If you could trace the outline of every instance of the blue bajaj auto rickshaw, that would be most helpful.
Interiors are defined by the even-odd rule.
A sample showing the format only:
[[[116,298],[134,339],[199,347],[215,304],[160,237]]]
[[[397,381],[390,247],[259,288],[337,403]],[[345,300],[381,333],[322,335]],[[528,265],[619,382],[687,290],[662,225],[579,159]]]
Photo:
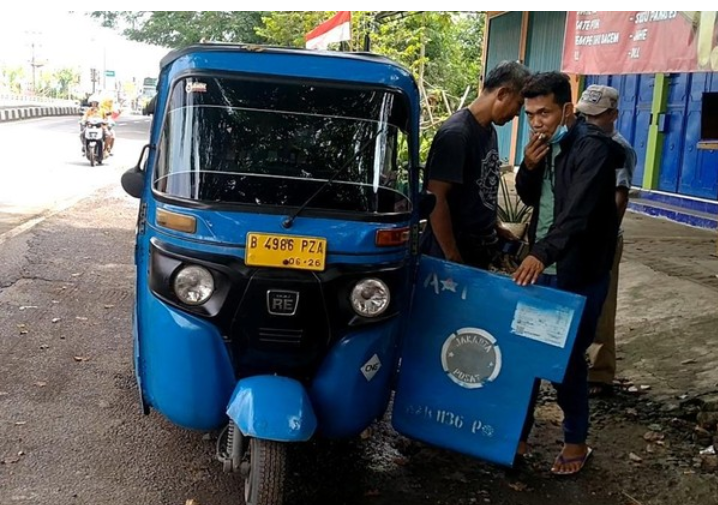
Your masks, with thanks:
[[[286,444],[317,437],[354,438],[384,414],[396,385],[393,420],[396,429],[414,438],[504,464],[511,464],[534,378],[561,380],[582,308],[579,297],[540,288],[515,288],[508,279],[430,258],[420,260],[417,251],[419,221],[432,207],[429,197],[419,200],[418,175],[419,96],[413,77],[397,64],[378,56],[211,44],[191,47],[171,53],[162,61],[149,144],[136,167],[122,176],[123,188],[140,199],[136,244],[137,294],[133,317],[136,373],[144,411],[154,408],[180,427],[205,431],[221,429],[217,454],[227,471],[240,471],[245,479],[245,501],[250,505],[282,504]]]

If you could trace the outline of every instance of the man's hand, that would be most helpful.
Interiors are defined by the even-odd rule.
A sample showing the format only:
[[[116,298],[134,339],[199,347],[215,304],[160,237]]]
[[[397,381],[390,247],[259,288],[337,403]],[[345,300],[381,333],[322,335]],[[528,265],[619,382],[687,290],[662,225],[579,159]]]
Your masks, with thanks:
[[[532,133],[529,141],[524,150],[524,156],[523,163],[528,170],[533,170],[538,166],[548,153],[549,147],[546,135],[542,134]]]
[[[458,250],[458,249],[448,254],[445,254],[445,259],[452,262],[456,263],[463,264],[464,262],[463,258]]]
[[[512,276],[513,280],[520,286],[526,286],[530,284],[535,284],[539,276],[545,268],[544,264],[534,256],[529,255],[524,260]]]
[[[617,187],[615,196],[619,223],[619,227],[621,225],[627,208],[629,197],[629,192],[628,188],[622,187]]]

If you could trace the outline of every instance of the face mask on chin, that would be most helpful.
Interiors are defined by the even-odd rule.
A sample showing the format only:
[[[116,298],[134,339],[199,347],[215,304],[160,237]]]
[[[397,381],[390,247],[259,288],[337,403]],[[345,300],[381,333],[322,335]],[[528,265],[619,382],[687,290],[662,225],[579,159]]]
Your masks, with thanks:
[[[549,141],[550,144],[556,144],[562,140],[568,132],[568,128],[565,123],[566,119],[566,103],[562,110],[562,122],[557,128]]]

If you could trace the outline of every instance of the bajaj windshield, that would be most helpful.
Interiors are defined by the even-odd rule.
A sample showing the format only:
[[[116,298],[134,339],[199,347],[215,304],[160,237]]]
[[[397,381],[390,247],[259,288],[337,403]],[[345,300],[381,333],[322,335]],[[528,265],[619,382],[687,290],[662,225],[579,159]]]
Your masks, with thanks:
[[[176,83],[170,96],[159,149],[153,189],[158,193],[171,198],[214,204],[231,204],[270,207],[300,207],[309,200],[308,209],[366,214],[397,214],[411,211],[406,171],[400,169],[398,148],[406,143],[402,128],[407,122],[407,109],[401,95],[389,90],[334,86],[271,80],[254,80],[217,77],[190,77]]]

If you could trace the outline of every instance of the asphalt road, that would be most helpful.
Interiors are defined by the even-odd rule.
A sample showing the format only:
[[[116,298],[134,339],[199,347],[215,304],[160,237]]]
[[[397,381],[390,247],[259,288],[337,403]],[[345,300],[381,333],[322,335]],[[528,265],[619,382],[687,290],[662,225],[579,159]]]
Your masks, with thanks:
[[[141,116],[121,116],[117,123],[115,153],[101,166],[92,168],[82,155],[79,134],[78,116],[32,119],[12,122],[0,123],[0,154],[2,158],[0,192],[0,241],[8,232],[21,231],[23,224],[33,222],[68,206],[99,188],[117,182],[122,171],[137,161],[142,145],[148,141],[150,118]]]
[[[131,316],[135,270],[132,257],[138,204],[115,183],[0,244],[0,415],[0,504],[48,505],[186,505],[189,499],[200,505],[241,505],[242,480],[238,474],[224,474],[215,457],[216,434],[196,433],[173,426],[156,412],[144,417],[140,412],[132,364]],[[480,504],[529,505],[550,503],[537,494],[533,502],[518,501],[527,494],[512,492],[505,471],[469,458],[407,442],[385,422],[377,425],[369,438],[343,443],[320,442],[291,446],[288,505],[349,505]],[[599,480],[574,481],[562,494],[566,500],[587,505],[606,505]]]
[[[120,189],[118,175],[135,161],[146,138],[147,119],[136,116],[119,125],[116,156],[106,166],[93,168],[81,157],[76,120],[55,118],[0,125],[1,170],[0,215],[5,227],[0,239],[0,505],[26,504],[41,505],[241,505],[242,483],[238,474],[224,474],[214,456],[216,435],[187,431],[170,424],[156,412],[144,417],[140,411],[132,363],[131,317],[135,271],[132,257],[138,202]],[[659,408],[656,404],[631,397],[596,406],[593,440],[598,452],[581,477],[557,480],[548,473],[560,435],[560,419],[552,402],[540,408],[534,450],[536,463],[526,470],[508,471],[461,455],[415,443],[397,435],[386,420],[375,425],[368,437],[345,443],[314,442],[290,447],[290,478],[286,505],[410,505],[421,504],[484,505],[628,505],[716,504],[715,479],[685,468],[697,449],[692,445],[674,462],[640,466],[624,456],[628,451],[648,457],[643,436]],[[668,431],[666,442],[679,449],[684,441]]]

